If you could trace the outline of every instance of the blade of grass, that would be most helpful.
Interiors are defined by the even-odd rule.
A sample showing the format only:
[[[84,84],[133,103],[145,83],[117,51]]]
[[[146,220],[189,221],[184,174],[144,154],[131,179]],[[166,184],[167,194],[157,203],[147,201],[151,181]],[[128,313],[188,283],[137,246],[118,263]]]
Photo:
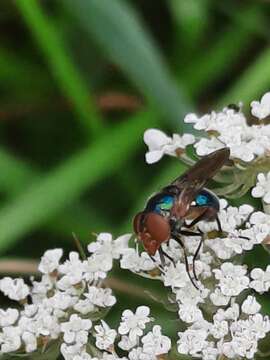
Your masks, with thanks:
[[[246,104],[258,96],[260,96],[267,90],[269,90],[270,84],[270,49],[266,48],[251,66],[247,69],[244,72],[222,98],[218,103],[221,106],[234,102],[242,101]]]
[[[72,207],[65,209],[51,221],[45,224],[46,229],[54,233],[66,236],[74,232],[83,240],[88,238],[91,231],[105,230],[108,225],[103,219],[98,216],[99,214],[91,208],[86,208],[81,204],[73,204]],[[0,191],[4,193],[9,198],[7,199],[13,198],[24,192],[45,176],[39,171],[20,159],[15,158],[2,148],[0,148],[0,166],[1,170],[0,175]]]
[[[243,49],[246,49],[256,35],[258,35],[254,27],[261,25],[261,9],[256,6],[249,6],[239,13],[235,19],[233,16],[233,23],[216,41],[214,46],[201,54],[184,69],[178,69],[178,77],[182,83],[184,83],[188,91],[192,96],[196,96],[212,83],[225,76],[231,70],[238,60],[243,54]],[[252,20],[252,26],[249,26],[251,18]]]
[[[239,9],[239,4],[235,3],[235,7],[228,6],[222,2],[218,2],[217,6],[227,17],[240,27],[244,27],[252,33],[253,33],[260,37],[260,38],[269,40],[269,32],[268,28],[269,28],[268,20],[266,14],[263,10],[262,6],[258,3],[251,3],[247,5],[247,8],[242,8],[242,5]]]
[[[35,0],[16,0],[16,5],[29,28],[32,34],[43,53],[58,84],[62,91],[70,100],[73,104],[76,112],[79,117],[82,127],[89,133],[97,133],[102,126],[102,121],[90,93],[89,85],[84,82],[82,77],[77,70],[72,61],[69,53],[65,45],[63,40],[59,35],[52,22],[45,14],[39,2]]]
[[[35,95],[35,90],[38,90],[39,92],[45,88],[47,89],[49,85],[49,80],[47,76],[44,76],[44,73],[41,68],[27,60],[21,58],[23,57],[18,58],[17,54],[14,53],[2,47],[0,49],[0,76],[1,86],[5,88],[12,89],[14,94],[14,90],[22,96],[28,89],[30,93],[31,91],[31,96]]]
[[[135,12],[126,1],[118,0],[111,1],[108,6],[108,0],[92,0],[88,1],[82,0],[62,0],[63,5],[69,7],[71,13],[77,16],[79,24],[92,36],[94,41],[99,44],[104,51],[114,63],[118,64],[120,67],[139,89],[155,107],[159,109],[159,112],[171,120],[179,126],[182,126],[178,120],[190,109],[190,105],[182,92],[176,86],[157,48]]]
[[[41,180],[0,210],[0,249],[3,250],[9,246],[26,233],[47,221],[62,210],[66,206],[74,201],[85,190],[93,185],[102,178],[119,169],[132,155],[138,146],[138,139],[140,139],[145,128],[155,123],[156,114],[147,112],[138,114],[128,121],[108,131],[98,140],[84,150],[75,155],[43,178]]]
[[[169,0],[168,5],[170,12],[174,22],[174,31],[175,41],[174,39],[175,53],[177,58],[181,58],[183,55],[180,47],[180,54],[178,54],[179,50],[179,42],[182,40],[184,48],[188,50],[198,47],[200,39],[204,36],[205,29],[209,21],[209,7],[206,1],[198,0],[185,0],[181,1],[175,0]]]

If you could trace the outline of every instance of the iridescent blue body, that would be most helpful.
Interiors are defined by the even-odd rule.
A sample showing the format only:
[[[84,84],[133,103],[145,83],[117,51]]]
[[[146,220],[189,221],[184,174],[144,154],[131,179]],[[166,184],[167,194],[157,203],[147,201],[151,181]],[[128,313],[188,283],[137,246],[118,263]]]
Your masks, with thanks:
[[[219,211],[220,206],[219,205],[219,200],[217,196],[212,192],[209,190],[205,188],[203,188],[197,195],[194,200],[196,205],[200,207],[201,206],[212,207]]]
[[[172,195],[160,193],[156,195],[155,195],[148,200],[145,210],[153,212],[162,215],[166,215],[164,214],[169,213],[171,209],[174,204],[175,199],[173,195]]]
[[[177,198],[176,196],[169,194],[163,193],[161,192],[151,197],[148,201],[144,211],[149,212],[153,212],[159,214],[163,216],[169,216],[172,208]],[[199,208],[205,207],[210,208],[214,208],[218,213],[219,209],[219,199],[214,193],[204,187],[195,197],[193,202],[191,202],[191,208],[194,209],[194,207],[199,210]]]

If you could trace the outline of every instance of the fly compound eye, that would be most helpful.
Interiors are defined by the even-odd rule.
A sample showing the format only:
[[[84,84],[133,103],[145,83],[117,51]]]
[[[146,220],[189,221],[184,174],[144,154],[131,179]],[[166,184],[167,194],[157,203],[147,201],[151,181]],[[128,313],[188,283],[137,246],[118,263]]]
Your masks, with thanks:
[[[145,221],[145,225],[146,231],[150,234],[152,239],[156,240],[157,242],[161,244],[163,242],[168,240],[170,236],[170,226],[168,220],[160,215],[155,213],[149,213],[146,218]]]
[[[143,212],[139,212],[134,218],[133,223],[133,227],[134,231],[137,235],[141,232],[143,231],[143,214],[144,214]]]

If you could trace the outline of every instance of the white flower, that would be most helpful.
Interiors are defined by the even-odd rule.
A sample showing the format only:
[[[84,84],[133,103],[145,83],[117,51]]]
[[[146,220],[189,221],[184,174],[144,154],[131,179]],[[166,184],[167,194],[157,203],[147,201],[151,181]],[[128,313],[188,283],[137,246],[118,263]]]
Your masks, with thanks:
[[[102,355],[104,356],[100,359],[102,360],[129,360],[125,357],[119,357],[115,354],[111,354],[104,352]],[[96,358],[95,358],[91,359],[94,360],[100,360]]]
[[[30,332],[27,332],[27,331],[22,334],[22,339],[25,345],[25,348],[27,353],[35,351],[37,348],[37,339],[35,335]]]
[[[213,323],[210,329],[210,332],[213,336],[214,338],[219,339],[223,338],[228,332],[229,331],[228,322],[224,320],[220,321],[214,321],[214,325]]]
[[[82,299],[77,302],[74,306],[74,310],[75,310],[82,314],[83,315],[85,315],[91,312],[94,312],[96,309],[95,305],[87,298],[86,299]]]
[[[40,271],[45,274],[49,274],[58,269],[60,258],[61,258],[63,254],[63,250],[61,249],[54,249],[50,250],[47,250],[42,257],[38,268],[39,270]]]
[[[36,314],[38,310],[38,306],[35,304],[25,304],[24,306],[24,310],[21,311],[21,315],[23,315],[30,318],[31,317],[32,317]]]
[[[258,313],[255,314],[249,317],[249,323],[247,326],[247,327],[251,332],[252,330],[252,335],[257,339],[261,339],[265,337],[266,333],[268,333],[270,330],[270,321],[269,316],[263,316],[262,314]]]
[[[235,303],[230,307],[225,310],[221,309],[218,311],[223,312],[224,316],[224,319],[229,320],[234,320],[234,321],[238,319],[240,312],[239,305],[236,303]]]
[[[202,312],[201,311],[196,305],[188,304],[180,304],[179,307],[178,315],[181,320],[187,323],[193,323],[203,318]]]
[[[110,328],[105,321],[101,320],[101,325],[97,325],[94,327],[96,334],[95,333],[96,341],[96,345],[98,348],[102,350],[106,350],[110,348],[114,343],[117,333],[114,329],[110,329]]]
[[[270,231],[270,215],[262,212],[255,212],[251,215],[248,226],[250,224],[251,228],[247,230],[252,231],[252,235],[248,236],[253,236],[255,244],[256,243],[260,243],[269,235]]]
[[[178,332],[179,340],[177,341],[178,347],[178,352],[181,354],[190,354],[190,355],[198,357],[198,353],[200,353],[203,349],[207,347],[207,341],[206,339],[208,335],[207,331],[203,330],[204,329],[198,330],[189,329],[184,332]]]
[[[190,280],[187,273],[185,265],[179,261],[178,261],[175,266],[173,263],[170,263],[166,270],[165,274],[162,274],[165,286],[170,286],[173,288],[180,288],[185,287],[188,282],[190,282]]]
[[[7,353],[16,351],[20,348],[21,344],[20,331],[19,327],[11,326],[7,326],[9,327],[5,327],[2,329],[2,333],[0,333],[0,338],[1,352],[3,353]]]
[[[125,335],[121,337],[121,339],[118,344],[118,347],[124,350],[128,351],[130,350],[137,345],[137,343],[136,339],[131,341],[131,340],[127,335],[126,337]]]
[[[88,251],[91,253],[96,253],[102,254],[107,253],[111,254],[112,258],[115,259],[119,259],[120,257],[125,251],[128,247],[128,243],[132,235],[133,234],[125,234],[121,236],[114,240],[113,239],[112,235],[109,233],[100,233],[97,237],[97,241],[93,242],[88,245]]]
[[[195,148],[198,155],[200,156],[204,156],[208,155],[213,152],[224,147],[224,144],[214,137],[213,136],[210,140],[203,138],[194,145]]]
[[[112,290],[109,288],[100,288],[93,286],[89,286],[88,288],[88,292],[84,294],[85,298],[89,301],[94,305],[101,307],[109,307],[113,306],[116,302],[116,298],[112,295]]]
[[[216,288],[214,292],[210,294],[210,298],[213,304],[217,306],[226,306],[229,302],[231,297],[229,296],[224,295],[219,288]]]
[[[36,317],[31,318],[21,314],[21,315],[18,321],[18,326],[21,332],[21,333],[28,332],[38,335],[39,333],[39,325],[37,321]]]
[[[111,254],[106,252],[107,253],[94,253],[92,256],[88,257],[86,264],[85,269],[84,279],[89,282],[101,279],[105,279],[107,275],[107,272],[111,270],[112,269],[113,261],[112,256]]]
[[[142,252],[140,256],[136,250],[132,248],[128,248],[130,249],[126,250],[121,259],[120,264],[121,268],[124,269],[129,269],[129,270],[134,272],[149,271],[155,268],[156,266],[152,260],[146,252]]]
[[[58,268],[60,273],[65,275],[58,281],[58,286],[61,290],[65,290],[70,286],[79,284],[82,281],[85,270],[85,262],[81,261],[77,252],[70,252],[69,256],[69,260],[66,260],[63,265],[62,263]]]
[[[46,336],[50,336],[53,339],[57,339],[60,333],[60,326],[57,317],[51,314],[50,315],[51,310],[47,310],[40,306],[38,312],[35,316],[36,325],[35,323],[37,335],[38,334]]]
[[[209,290],[205,288],[198,291],[190,281],[185,285],[186,286],[179,289],[178,288],[174,289],[175,295],[176,293],[176,300],[182,303],[183,304],[192,305],[196,305],[199,303],[204,302],[204,299],[208,296],[209,292]]]
[[[226,246],[226,244],[223,240],[223,238],[216,238],[214,239],[206,240],[205,243],[208,247],[214,251],[217,257],[223,260],[226,260],[231,258],[234,254],[233,248],[231,247]]]
[[[215,276],[219,281],[219,286],[223,294],[227,296],[236,296],[243,290],[248,287],[249,283],[249,278],[245,275],[247,271],[245,267],[240,265],[234,265],[231,263],[227,262],[222,264],[220,269],[214,269]]]
[[[21,300],[25,300],[26,298],[29,294],[29,287],[24,283],[23,279],[17,278],[18,279],[13,279],[9,277],[6,277],[1,280],[0,281],[0,290],[7,296],[12,300],[20,301]]]
[[[255,297],[253,296],[248,296],[246,300],[243,303],[241,307],[242,311],[246,314],[252,315],[259,312],[261,308],[261,305],[257,302]]]
[[[259,268],[256,268],[252,270],[250,275],[253,280],[250,283],[250,287],[256,290],[257,292],[262,293],[268,291],[270,287],[270,265],[268,265],[265,271]]]
[[[260,314],[250,315],[247,320],[240,320],[232,322],[230,329],[232,337],[232,341],[226,345],[226,348],[223,348],[224,352],[227,356],[231,358],[233,356],[238,355],[245,358],[253,359],[254,355],[257,350],[257,343],[259,339],[263,338],[270,329],[270,324],[268,316],[264,317]]]
[[[67,310],[70,308],[77,302],[78,298],[74,296],[72,296],[64,292],[56,291],[56,292],[52,297],[48,298],[48,306],[51,306],[54,310],[54,312],[58,313],[58,310],[62,310],[63,311]],[[60,311],[59,314],[64,315],[63,312]]]
[[[69,344],[74,343],[75,341],[75,343],[83,345],[87,343],[88,337],[88,330],[92,327],[92,323],[91,320],[87,319],[81,319],[78,315],[74,314],[72,314],[68,322],[65,322],[61,324],[61,330],[64,334],[64,341]]]
[[[145,329],[145,324],[151,321],[151,318],[149,318],[150,310],[147,306],[139,306],[136,310],[135,314],[130,310],[126,310],[122,313],[121,322],[118,331],[121,335],[124,335],[129,334],[129,337],[131,341],[136,341],[134,340],[138,337],[136,336],[142,336],[143,332],[143,329]]]
[[[79,344],[77,343],[73,345],[69,345],[63,342],[61,345],[61,353],[63,356],[65,360],[74,360],[75,356],[80,355],[83,351],[83,347]]]
[[[16,309],[8,308],[6,311],[1,309],[0,310],[0,327],[10,326],[14,324],[17,320],[19,316],[19,311]]]
[[[267,174],[259,173],[257,176],[257,182],[256,186],[252,189],[252,196],[258,198],[263,198],[264,202],[268,204],[270,204],[270,170]]]
[[[138,347],[133,349],[129,352],[129,360],[155,360],[157,359],[155,355],[153,354],[148,354],[144,353],[143,349],[142,347]]]
[[[202,360],[216,360],[218,358],[219,352],[214,343],[209,343],[207,347],[208,348],[203,349],[202,352]]]
[[[185,122],[193,123],[195,129],[205,131],[209,134],[209,138],[203,138],[196,142],[195,147],[198,155],[202,156],[207,155],[216,150],[226,146],[230,148],[231,158],[237,158],[247,162],[252,161],[255,157],[264,155],[269,150],[270,129],[270,125],[255,125],[249,126],[244,115],[241,111],[237,112],[231,109],[225,108],[220,112],[213,112],[200,117],[194,114],[186,115]]]
[[[147,333],[142,339],[143,347],[143,352],[150,355],[156,355],[167,354],[169,351],[171,347],[171,341],[168,337],[161,334],[161,327],[157,325],[155,325],[152,330],[152,331]]]
[[[87,353],[83,351],[78,355],[75,355],[73,359],[71,360],[98,360],[98,358],[94,357],[96,358],[94,358]]]
[[[233,342],[224,342],[224,341],[222,338],[217,344],[218,349],[219,353],[224,354],[227,358],[232,359],[236,356],[236,354],[233,347]]]
[[[147,146],[148,146],[149,150],[149,151],[146,155],[146,162],[149,163],[153,163],[159,161],[164,154],[164,152],[162,148],[170,144],[171,138],[161,131],[157,129],[149,129],[145,131],[144,136],[144,141]]]
[[[32,280],[32,284],[31,295],[33,303],[37,303],[41,302],[44,298],[47,298],[47,295],[48,291],[52,290],[54,286],[54,283],[51,277],[47,274],[43,275],[40,281],[33,281],[33,278]]]
[[[266,92],[262,97],[260,102],[258,101],[252,101],[251,104],[251,111],[252,115],[256,117],[261,120],[262,119],[270,115],[270,92]]]
[[[150,164],[154,163],[158,161],[162,158],[164,154],[168,154],[172,156],[176,156],[176,151],[179,149],[185,149],[189,145],[195,143],[195,137],[191,134],[184,134],[181,136],[177,134],[173,134],[172,138],[167,136],[166,134],[161,131],[157,129],[147,129],[144,134],[144,143],[148,146],[149,150],[146,154],[146,162]]]
[[[230,307],[225,310],[221,309],[219,309],[213,317],[214,321],[220,322],[224,320],[232,320],[236,321],[238,319],[240,311],[239,309],[239,305],[235,303]]]

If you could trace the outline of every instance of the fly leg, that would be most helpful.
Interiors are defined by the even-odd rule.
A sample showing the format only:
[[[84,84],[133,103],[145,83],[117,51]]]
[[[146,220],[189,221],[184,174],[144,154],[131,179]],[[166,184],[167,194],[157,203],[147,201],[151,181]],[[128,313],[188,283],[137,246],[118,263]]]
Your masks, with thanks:
[[[196,218],[189,224],[186,224],[185,222],[184,227],[189,228],[191,228],[200,221],[203,220],[208,209],[204,209],[206,210],[204,211]],[[219,222],[219,219],[218,220]]]
[[[193,279],[190,274],[189,270],[189,266],[187,256],[185,247],[182,241],[176,234],[172,234],[172,238],[182,247],[184,254],[185,263],[186,271],[191,282],[196,289],[199,290],[198,286],[195,283]]]
[[[224,231],[222,229],[221,223],[219,218],[217,214],[216,219],[216,221],[218,226],[218,230],[221,234],[223,233],[224,235]],[[245,236],[239,235],[238,237],[244,239],[249,240],[251,239]]]
[[[199,232],[194,232],[183,230],[182,231],[181,229],[180,234],[188,236],[200,236],[201,238],[200,242],[193,257],[192,264],[193,262],[193,273],[196,280],[197,281],[198,281],[198,277],[197,277],[195,265],[195,261],[198,255],[203,242],[203,235],[202,231],[199,230]]]
[[[168,258],[171,262],[175,263],[174,259],[169,255],[160,247],[158,251],[159,251],[160,256],[161,260],[163,257],[164,262],[165,261],[164,257]]]
[[[223,232],[220,220],[217,214],[216,219],[217,224],[218,228],[218,230],[220,233],[224,233]]]
[[[201,239],[199,244],[197,248],[193,257],[193,261],[192,259],[193,265],[193,273],[196,280],[198,281],[198,278],[196,272],[195,262],[200,250],[203,243],[204,237],[203,238],[203,234],[201,231]]]
[[[159,265],[156,260],[153,256],[149,255],[149,256],[154,263],[161,272],[163,274],[165,274],[164,269],[163,271],[163,267],[165,262],[164,255],[163,258],[161,256],[161,261],[162,265]]]

